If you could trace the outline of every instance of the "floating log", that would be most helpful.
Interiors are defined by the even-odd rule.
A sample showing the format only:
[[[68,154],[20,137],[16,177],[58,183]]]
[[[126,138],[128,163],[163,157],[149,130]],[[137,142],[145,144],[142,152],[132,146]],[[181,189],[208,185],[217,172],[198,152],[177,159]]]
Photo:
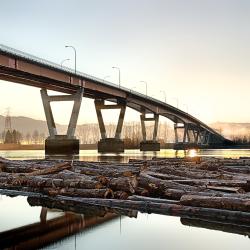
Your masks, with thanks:
[[[232,180],[208,179],[190,179],[185,178],[181,179],[174,179],[174,183],[175,182],[182,184],[190,185],[195,186],[206,186],[210,185],[217,186],[236,187],[246,188],[247,184],[247,181],[236,180]]]
[[[113,177],[119,177],[123,176],[126,177],[130,177],[138,173],[137,171],[125,170],[104,169],[86,168],[82,168],[81,170],[81,174],[92,175],[98,176],[98,175],[102,176]]]
[[[162,180],[151,176],[146,173],[148,172],[141,172],[139,178],[139,186],[148,189],[152,194],[154,193],[158,194],[162,194],[168,189],[176,189],[190,191],[197,191],[200,190],[196,187],[191,186],[187,185],[180,184],[173,181],[167,180]]]
[[[122,208],[136,210],[143,212],[162,214],[168,215],[179,216],[199,216],[204,219],[205,218],[212,218],[216,220],[224,220],[247,223],[250,223],[250,213],[246,212],[225,210],[226,209],[220,209],[197,207],[188,206],[173,204],[165,204],[161,203],[147,202],[147,204],[143,201],[121,200],[112,199],[84,198],[77,198],[61,196],[57,196],[56,199],[63,200],[67,200],[76,202],[80,204],[87,204],[101,206],[106,206],[112,208]]]
[[[229,197],[242,198],[242,199],[246,198],[250,198],[250,194],[246,193],[243,194],[227,193],[214,190],[205,189],[204,191],[189,191],[177,189],[166,189],[164,192],[164,194],[162,196],[168,199],[179,200],[182,196],[187,194],[190,195],[199,195],[203,196],[222,197]]]
[[[82,178],[74,179],[72,179],[47,178],[42,176],[22,176],[20,177],[12,176],[11,175],[7,178],[0,177],[0,187],[3,186],[13,186],[11,187],[19,186],[36,187],[41,188],[48,187],[52,187],[54,188],[59,187],[63,188],[64,187],[81,188],[86,189],[96,189],[103,188],[103,185],[98,181]]]
[[[65,169],[69,169],[73,167],[68,163],[59,163],[54,166],[44,169],[33,171],[34,172],[23,174],[26,176],[31,176],[44,175],[54,173],[56,173]]]
[[[183,205],[198,207],[215,208],[220,209],[224,209],[241,211],[250,212],[250,199],[244,199],[229,197],[213,197],[197,195],[183,195],[180,200],[180,203]]]
[[[218,172],[214,172],[206,171],[198,170],[200,171],[193,169],[191,170],[187,168],[183,168],[179,167],[178,168],[171,166],[165,166],[160,169],[159,168],[159,172],[165,174],[169,174],[177,176],[194,179],[212,179],[221,178],[222,174]],[[150,168],[151,172],[153,169]]]
[[[180,202],[179,201],[171,200],[164,199],[154,198],[142,196],[134,195],[127,197],[128,200],[139,201],[150,202],[166,204],[180,204]]]
[[[138,185],[138,182],[136,178],[135,177],[131,178],[127,177],[120,177],[118,178],[112,178],[108,183],[108,187],[115,191],[123,191],[131,194],[135,193],[135,189]]]
[[[56,189],[50,188],[46,188],[43,190],[45,194],[48,194],[52,196],[61,195],[75,197],[98,198],[114,198],[114,194],[112,190],[110,189],[82,189],[70,188]]]
[[[90,217],[95,216],[103,217],[108,214],[114,214],[116,218],[117,215],[122,215],[127,216],[132,218],[136,218],[138,213],[136,210],[122,209],[116,209],[105,207],[96,206],[90,205],[79,204],[71,201],[56,201],[49,199],[45,197],[28,197],[27,200],[30,206],[38,206],[45,207],[53,209],[60,209],[66,211],[70,211],[79,214],[84,214],[84,217]]]
[[[151,171],[147,171],[147,174],[153,177],[158,178],[164,180],[186,180],[186,178],[185,177],[175,176],[177,175],[165,174]]]

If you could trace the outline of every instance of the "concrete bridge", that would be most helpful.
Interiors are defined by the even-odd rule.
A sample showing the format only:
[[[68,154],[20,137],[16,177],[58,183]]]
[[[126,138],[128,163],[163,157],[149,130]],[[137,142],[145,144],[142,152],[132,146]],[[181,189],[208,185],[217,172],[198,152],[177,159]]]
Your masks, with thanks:
[[[231,143],[217,132],[193,116],[185,112],[166,103],[124,87],[118,86],[112,83],[77,71],[71,70],[62,66],[0,44],[0,79],[3,80],[32,86],[40,88],[46,118],[49,132],[49,136],[45,142],[45,150],[47,154],[60,153],[79,153],[79,141],[75,137],[75,131],[81,103],[82,97],[91,98],[95,100],[95,106],[101,135],[101,139],[98,143],[98,152],[124,152],[124,143],[121,137],[122,127],[127,106],[139,112],[141,123],[142,134],[143,140],[140,144],[140,150],[145,151],[155,151],[160,150],[160,145],[157,140],[158,123],[160,115],[166,117],[174,122],[175,140],[175,147],[180,149],[185,148],[191,145],[197,147],[212,147],[225,145]],[[56,128],[50,103],[57,101],[74,101],[74,104],[66,135],[58,135]],[[101,109],[119,109],[120,113],[114,138],[107,138],[107,135]],[[153,137],[150,141],[147,137],[145,123],[148,121],[154,121]],[[69,95],[57,95],[49,96],[46,90],[52,90],[68,94]],[[106,101],[112,102],[114,104],[107,104]]]

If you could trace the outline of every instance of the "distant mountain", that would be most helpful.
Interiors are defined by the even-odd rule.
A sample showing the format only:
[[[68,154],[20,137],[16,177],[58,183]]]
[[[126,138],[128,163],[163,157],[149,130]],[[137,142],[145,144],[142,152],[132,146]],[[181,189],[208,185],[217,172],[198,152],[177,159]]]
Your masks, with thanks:
[[[35,130],[37,130],[41,133],[49,134],[48,133],[47,125],[46,121],[38,120],[32,118],[20,116],[15,117],[14,115],[12,118],[11,116],[11,121],[12,129],[15,129],[24,134],[31,133]],[[0,116],[0,131],[3,131],[5,127],[5,117],[1,115]],[[62,129],[66,128],[66,126],[58,124],[57,123],[58,129],[58,130],[62,130]]]
[[[48,136],[48,130],[46,121],[34,119],[32,118],[21,116],[13,116],[12,115],[11,120],[12,129],[16,129],[24,135],[28,133],[32,134],[36,129],[40,134],[43,133]],[[90,131],[94,134],[97,134],[99,137],[99,128],[97,124],[83,124],[77,126],[77,134],[83,134],[83,131],[86,131],[87,135]],[[68,126],[59,124],[56,123],[57,130],[58,134],[65,134]],[[0,115],[0,132],[4,131],[5,125],[5,116]]]

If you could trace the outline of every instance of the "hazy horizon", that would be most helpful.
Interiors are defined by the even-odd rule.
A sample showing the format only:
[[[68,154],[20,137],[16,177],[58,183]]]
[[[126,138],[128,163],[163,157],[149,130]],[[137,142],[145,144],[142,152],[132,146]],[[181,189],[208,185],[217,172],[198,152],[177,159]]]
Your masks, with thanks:
[[[45,120],[38,120],[31,117],[17,116],[11,116],[12,125],[12,129],[19,131],[24,136],[28,134],[32,134],[37,131],[41,134],[48,135],[47,124]],[[209,124],[211,127],[224,136],[229,139],[239,138],[243,138],[245,137],[250,139],[250,123],[234,123],[218,122]],[[76,131],[77,135],[81,137],[85,138],[87,133],[91,138],[93,138],[89,135],[93,134],[97,139],[100,136],[98,122],[92,123],[78,123]],[[172,123],[165,123],[165,121],[161,121],[159,125],[159,138],[165,138],[165,140],[169,141],[173,140],[174,136],[174,132]],[[122,132],[123,136],[131,130],[131,128],[136,128],[139,138],[141,135],[141,126],[140,121],[125,121]],[[106,123],[106,129],[109,135],[113,135],[117,123]],[[57,123],[56,126],[59,134],[63,134],[66,132],[68,124],[63,124]],[[4,131],[5,121],[5,117],[0,114],[0,134]],[[148,127],[152,126],[152,122],[145,125]],[[150,128],[148,132],[149,134],[153,131]],[[88,131],[91,129],[91,133]]]

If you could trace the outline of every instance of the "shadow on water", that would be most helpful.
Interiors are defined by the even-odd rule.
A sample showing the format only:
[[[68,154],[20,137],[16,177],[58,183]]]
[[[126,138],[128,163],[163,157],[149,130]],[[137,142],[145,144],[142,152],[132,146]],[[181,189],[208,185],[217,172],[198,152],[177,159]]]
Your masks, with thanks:
[[[51,219],[46,220],[48,209],[44,207],[41,207],[40,222],[34,223],[6,231],[0,233],[0,243],[1,249],[37,249],[61,240],[69,236],[77,233],[92,227],[92,228],[117,218],[117,214],[103,211],[102,210],[98,211],[97,209],[93,210],[90,208],[85,208],[84,213],[78,214],[70,212],[66,212],[62,215],[58,217]],[[33,203],[36,201],[31,201],[29,202]]]

